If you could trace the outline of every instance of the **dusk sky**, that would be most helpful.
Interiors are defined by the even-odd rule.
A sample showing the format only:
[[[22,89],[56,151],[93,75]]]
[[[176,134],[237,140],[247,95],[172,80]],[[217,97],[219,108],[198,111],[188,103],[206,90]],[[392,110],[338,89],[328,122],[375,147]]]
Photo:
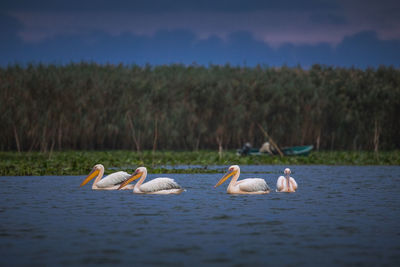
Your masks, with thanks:
[[[400,0],[365,1],[361,0],[314,1],[285,0],[275,1],[241,1],[233,0],[221,1],[213,0],[193,1],[189,0],[169,1],[156,0],[134,1],[115,0],[111,1],[72,0],[66,1],[48,0],[44,1],[14,0],[3,0],[0,5],[0,46],[1,50],[0,66],[17,63],[46,63],[65,64],[71,62],[89,61],[101,63],[124,64],[170,64],[174,63],[207,65],[212,64],[224,64],[253,66],[257,64],[269,66],[293,66],[300,65],[306,68],[316,63],[336,66],[375,67],[382,65],[400,66]]]

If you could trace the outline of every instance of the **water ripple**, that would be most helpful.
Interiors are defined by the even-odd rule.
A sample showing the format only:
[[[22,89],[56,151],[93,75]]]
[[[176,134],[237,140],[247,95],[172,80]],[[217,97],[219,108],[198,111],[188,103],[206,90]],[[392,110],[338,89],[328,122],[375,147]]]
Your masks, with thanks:
[[[266,195],[227,195],[225,185],[215,189],[213,185],[220,179],[221,174],[169,174],[188,190],[179,196],[148,196],[136,195],[128,191],[92,191],[89,186],[79,188],[82,176],[58,177],[1,177],[2,185],[0,189],[0,266],[50,265],[165,265],[178,266],[197,265],[255,266],[276,265],[290,266],[349,265],[396,266],[400,264],[400,232],[398,226],[400,219],[400,166],[369,166],[365,167],[349,166],[287,166],[296,171],[294,176],[299,184],[298,192],[290,194],[272,192]],[[268,184],[274,188],[278,176],[286,166],[246,166],[242,176],[246,178],[262,172]]]

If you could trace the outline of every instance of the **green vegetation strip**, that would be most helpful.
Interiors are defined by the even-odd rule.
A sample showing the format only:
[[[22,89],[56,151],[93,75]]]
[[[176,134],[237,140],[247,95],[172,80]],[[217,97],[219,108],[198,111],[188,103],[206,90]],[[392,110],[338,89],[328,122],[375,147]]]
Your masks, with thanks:
[[[209,67],[179,65],[147,66],[102,65],[82,62],[78,64],[59,65],[29,64],[25,66],[11,65],[0,69],[0,151],[15,151],[116,150],[120,149],[143,150],[151,149],[195,151],[205,149],[214,149],[219,145],[232,148],[242,147],[244,142],[249,142],[258,148],[267,140],[258,126],[259,123],[280,147],[308,144],[317,144],[323,150],[389,150],[400,149],[399,133],[400,95],[400,68],[382,66],[376,69],[336,68],[316,64],[309,68],[289,67],[276,68],[264,66],[250,67],[209,65]]]
[[[42,153],[38,152],[0,152],[0,176],[46,175],[84,175],[88,173],[94,165],[100,163],[104,165],[106,174],[121,170],[132,172],[137,166],[146,166],[150,173],[213,173],[226,171],[224,168],[215,168],[214,165],[227,166],[234,164],[245,165],[347,165],[400,165],[400,151],[380,152],[378,154],[371,152],[346,152],[342,151],[328,152],[313,152],[308,156],[287,157],[269,156],[249,156],[243,157],[237,156],[234,151],[225,151],[220,158],[218,153],[214,151],[198,151],[194,152],[174,151],[160,151],[158,152],[146,151],[140,153],[129,151],[69,151],[65,152]],[[178,165],[190,165],[189,168],[183,168]],[[190,168],[193,164],[196,168]]]

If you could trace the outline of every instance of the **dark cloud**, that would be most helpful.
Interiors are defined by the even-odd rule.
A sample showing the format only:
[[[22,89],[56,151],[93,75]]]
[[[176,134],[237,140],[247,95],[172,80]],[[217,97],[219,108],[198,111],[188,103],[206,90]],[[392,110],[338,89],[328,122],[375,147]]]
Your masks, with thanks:
[[[371,66],[376,67],[382,64],[400,67],[400,41],[396,40],[388,41],[379,40],[374,32],[364,32],[351,36],[346,37],[336,48],[328,44],[308,45],[300,45],[286,44],[277,49],[271,47],[266,43],[256,40],[251,33],[245,31],[232,33],[224,40],[215,36],[202,40],[198,40],[193,32],[185,30],[160,30],[153,36],[142,36],[125,33],[116,37],[105,33],[97,31],[82,35],[70,35],[58,36],[41,43],[25,44],[15,38],[12,44],[14,48],[0,59],[1,66],[16,62],[22,63],[37,62],[63,64],[71,62],[79,62],[83,60],[101,63],[145,64],[149,63],[153,65],[178,63],[187,64],[195,63],[204,65],[215,64],[225,64],[254,66],[258,64],[272,66],[280,66],[284,64],[291,66],[300,65],[308,67],[315,63],[339,66],[353,66],[364,68]]]
[[[1,7],[23,24],[23,28],[18,35],[27,42],[39,42],[55,36],[71,33],[81,33],[93,31],[103,31],[115,36],[125,32],[129,32],[135,35],[152,35],[159,30],[166,29],[172,30],[184,28],[195,33],[198,39],[203,39],[213,35],[223,38],[234,32],[241,31],[249,31],[258,39],[276,47],[286,42],[297,45],[302,44],[315,44],[328,42],[332,45],[336,45],[347,35],[351,35],[363,31],[373,31],[378,33],[379,39],[400,39],[400,20],[396,13],[391,11],[399,9],[400,4],[391,0],[371,1],[356,0],[352,1],[326,1],[306,0],[258,1],[254,0],[244,1],[234,0],[214,1],[210,0],[198,1],[169,1],[163,0],[129,1],[80,0],[60,1],[14,1],[6,0]]]
[[[336,58],[332,60],[334,64],[351,65],[363,67],[370,65],[394,65],[398,67],[400,66],[400,40],[389,40],[383,41],[379,40],[375,32],[368,31],[359,33],[352,36],[348,36],[336,47],[335,52]]]
[[[23,26],[18,20],[11,16],[0,12],[0,40],[5,41],[7,41],[9,38],[13,39],[17,37],[17,32],[23,28]]]
[[[16,60],[23,63],[27,61],[65,63],[72,61],[90,60],[102,63],[106,62],[132,64],[163,64],[174,63],[223,64],[227,63],[252,65],[261,64],[276,66],[284,64],[309,66],[315,63],[332,65],[365,67],[382,64],[399,66],[400,36],[399,32],[400,20],[397,14],[400,4],[395,0],[365,1],[360,0],[348,1],[292,0],[272,1],[206,0],[202,1],[186,0],[107,1],[79,0],[60,1],[50,0],[37,1],[17,0],[6,0],[1,2],[0,21],[0,47],[3,52],[0,58],[0,64],[5,65]]]
[[[319,24],[326,24],[339,25],[346,24],[348,21],[345,17],[341,15],[337,15],[328,13],[325,14],[321,13],[314,13],[310,15],[310,18],[311,22]]]
[[[17,35],[18,31],[22,28],[22,26],[19,21],[11,17],[0,12],[0,64],[5,65],[15,62],[19,56],[18,54],[23,50],[23,43]],[[30,58],[21,58],[17,61],[24,61]]]
[[[289,10],[328,9],[338,8],[337,4],[331,1],[305,0],[301,1],[291,0],[283,0],[279,1],[273,0],[206,0],[202,1],[192,0],[140,0],[142,1],[116,0],[112,1],[106,0],[75,0],[63,1],[45,0],[39,1],[19,0],[2,0],[2,9],[14,11],[19,10],[42,11],[126,11],[138,13],[149,13],[182,12],[190,11],[205,12],[244,12],[277,9]]]

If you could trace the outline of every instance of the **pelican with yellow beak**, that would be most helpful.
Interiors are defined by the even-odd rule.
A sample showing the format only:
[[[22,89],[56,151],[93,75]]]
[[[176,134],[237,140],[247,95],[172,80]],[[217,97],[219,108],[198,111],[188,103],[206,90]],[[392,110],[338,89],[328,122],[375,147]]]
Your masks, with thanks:
[[[81,184],[81,187],[85,185],[94,178],[96,177],[96,178],[93,183],[92,188],[94,190],[117,190],[120,184],[128,179],[131,175],[126,172],[122,171],[116,172],[109,175],[102,179],[102,178],[104,174],[104,167],[102,164],[98,164],[94,166],[92,170],[89,174]],[[133,189],[133,185],[130,186],[123,189]]]
[[[146,179],[147,175],[147,167],[138,167],[135,171],[129,178],[120,185],[118,189],[122,189],[123,188],[133,181],[140,178],[140,179],[135,185],[133,189],[133,193],[140,194],[180,194],[185,190],[171,178],[157,178],[143,184],[141,183]]]
[[[264,179],[258,178],[250,178],[237,181],[239,177],[240,173],[240,167],[237,165],[230,166],[228,171],[220,180],[214,187],[215,188],[224,183],[229,177],[233,176],[229,184],[227,189],[227,193],[232,194],[266,194],[270,192],[270,189]]]

